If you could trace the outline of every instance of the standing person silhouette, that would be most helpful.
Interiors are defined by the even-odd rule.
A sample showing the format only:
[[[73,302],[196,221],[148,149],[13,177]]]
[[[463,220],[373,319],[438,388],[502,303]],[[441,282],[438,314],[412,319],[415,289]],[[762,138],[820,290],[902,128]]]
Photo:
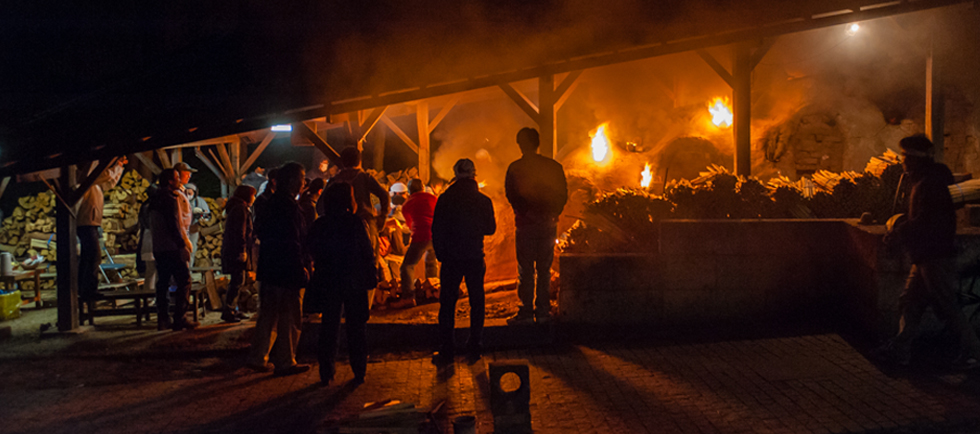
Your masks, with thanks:
[[[314,271],[306,297],[310,310],[322,313],[318,358],[321,383],[325,385],[332,381],[336,371],[334,365],[341,314],[343,309],[348,344],[349,360],[354,376],[354,383],[362,383],[366,374],[367,360],[366,325],[369,318],[368,290],[375,288],[377,284],[377,274],[373,251],[364,222],[355,214],[357,206],[351,185],[340,182],[331,182],[322,195],[324,214],[315,221],[307,238],[307,246],[314,263]]]
[[[438,316],[441,342],[439,350],[433,359],[434,364],[443,365],[452,363],[455,355],[455,316],[460,287],[464,279],[468,290],[470,309],[470,333],[467,345],[467,356],[473,360],[481,358],[482,348],[482,335],[485,317],[484,279],[486,271],[483,247],[484,237],[495,233],[496,226],[492,201],[479,191],[474,162],[465,158],[457,161],[453,168],[455,175],[454,181],[438,199],[435,208],[431,227],[433,247],[437,257],[442,263],[440,274],[441,287],[439,297],[440,307]]]
[[[515,213],[516,239],[516,251],[519,277],[518,294],[521,303],[518,313],[507,321],[512,325],[549,322],[551,318],[550,309],[550,270],[553,261],[558,219],[568,199],[567,184],[563,167],[553,159],[538,154],[539,133],[531,128],[522,128],[517,135],[517,142],[524,156],[509,165],[505,180],[505,193]]]

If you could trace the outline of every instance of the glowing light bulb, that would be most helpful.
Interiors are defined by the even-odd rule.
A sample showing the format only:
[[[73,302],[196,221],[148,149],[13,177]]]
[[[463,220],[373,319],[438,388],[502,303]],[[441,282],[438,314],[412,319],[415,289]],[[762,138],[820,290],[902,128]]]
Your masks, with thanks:
[[[853,23],[847,26],[847,34],[849,35],[853,35],[857,33],[860,29],[860,25],[857,23]]]

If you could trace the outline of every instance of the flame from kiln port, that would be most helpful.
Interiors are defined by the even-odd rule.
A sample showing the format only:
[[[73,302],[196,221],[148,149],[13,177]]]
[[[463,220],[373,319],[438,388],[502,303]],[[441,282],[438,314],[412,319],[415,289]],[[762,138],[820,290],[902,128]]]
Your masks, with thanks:
[[[649,188],[651,184],[653,176],[651,168],[651,164],[647,163],[646,162],[644,170],[641,173],[641,187],[645,188]]]
[[[610,155],[610,150],[609,141],[605,131],[608,124],[601,124],[592,137],[591,147],[593,159],[597,162],[602,162]]]
[[[712,117],[712,122],[715,126],[722,127],[730,127],[733,122],[733,115],[731,110],[728,105],[728,99],[719,97],[712,100],[708,105],[708,110]]]

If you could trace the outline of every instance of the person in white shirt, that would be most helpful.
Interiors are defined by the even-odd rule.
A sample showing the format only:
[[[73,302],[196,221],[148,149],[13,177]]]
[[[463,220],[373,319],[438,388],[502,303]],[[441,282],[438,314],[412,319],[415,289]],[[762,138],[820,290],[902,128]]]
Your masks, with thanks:
[[[120,157],[112,168],[107,168],[84,194],[79,203],[76,211],[77,227],[76,231],[80,244],[78,268],[78,275],[79,297],[83,300],[93,300],[98,298],[98,283],[99,267],[102,257],[100,243],[105,191],[114,187],[121,177],[125,165],[129,161],[124,157]]]
[[[180,180],[180,189],[181,193],[178,198],[178,205],[181,227],[186,234],[190,235],[190,228],[193,221],[193,213],[188,194],[184,186],[189,183],[192,173],[197,172],[197,170],[193,168],[188,164],[184,162],[179,162],[172,167],[178,172]],[[188,265],[193,266],[194,259],[192,255]],[[197,246],[193,243],[192,248]]]

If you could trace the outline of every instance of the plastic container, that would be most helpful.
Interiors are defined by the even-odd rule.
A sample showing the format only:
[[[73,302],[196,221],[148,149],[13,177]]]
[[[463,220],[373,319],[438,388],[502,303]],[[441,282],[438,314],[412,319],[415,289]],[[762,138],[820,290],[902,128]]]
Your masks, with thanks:
[[[21,293],[20,291],[13,291],[0,294],[0,321],[3,321],[13,319],[20,317]]]
[[[0,255],[0,273],[4,276],[9,276],[13,274],[13,255],[9,252],[2,252]]]

